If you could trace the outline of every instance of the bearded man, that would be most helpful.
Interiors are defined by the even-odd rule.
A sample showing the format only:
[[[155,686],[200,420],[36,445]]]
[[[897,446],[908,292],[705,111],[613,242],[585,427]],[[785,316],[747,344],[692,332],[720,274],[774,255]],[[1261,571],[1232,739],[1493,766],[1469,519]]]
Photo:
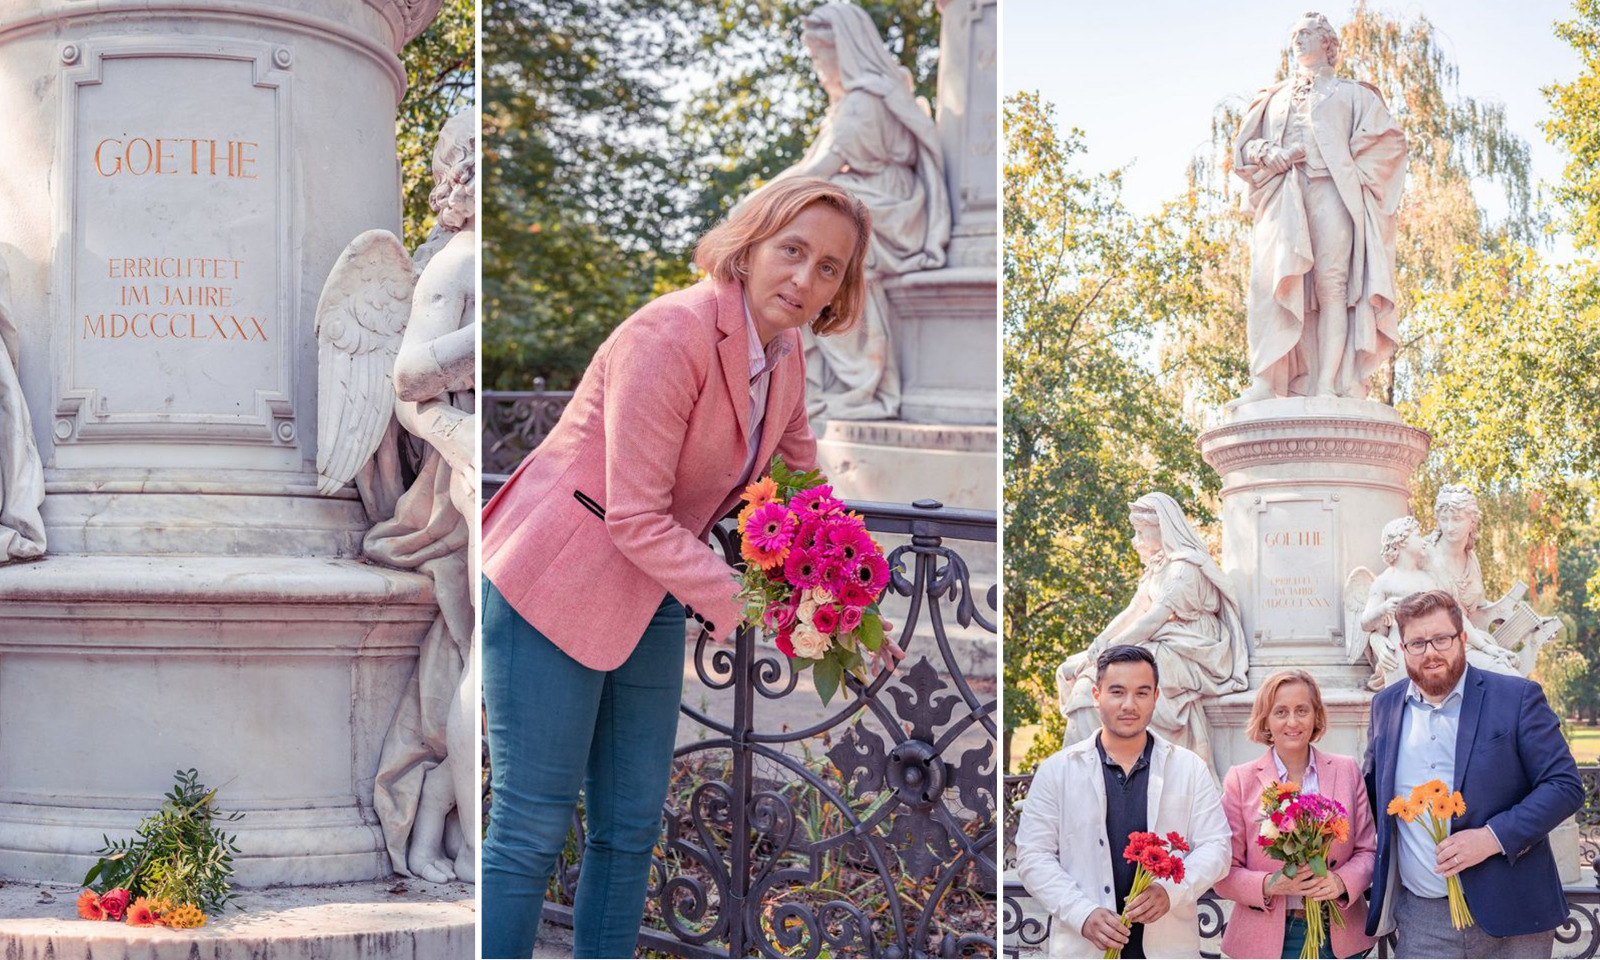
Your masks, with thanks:
[[[1526,679],[1484,671],[1467,665],[1464,615],[1450,592],[1435,590],[1405,596],[1395,610],[1409,682],[1391,684],[1373,698],[1364,771],[1377,825],[1377,850],[1367,927],[1368,936],[1381,936],[1399,928],[1398,957],[1551,957],[1554,929],[1565,921],[1569,912],[1547,835],[1583,804],[1583,790],[1573,758],[1539,684]],[[1388,801],[1434,779],[1463,794],[1466,811],[1452,818],[1449,835],[1436,846],[1422,816],[1409,823],[1386,811]],[[1447,878],[1458,874],[1474,923],[1458,931],[1452,926],[1447,900]]]

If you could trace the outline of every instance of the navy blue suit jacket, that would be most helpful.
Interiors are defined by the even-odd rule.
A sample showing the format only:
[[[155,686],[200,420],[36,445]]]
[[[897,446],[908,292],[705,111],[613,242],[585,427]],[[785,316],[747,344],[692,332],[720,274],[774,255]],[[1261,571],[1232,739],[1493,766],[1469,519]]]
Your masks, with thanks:
[[[1500,937],[1552,930],[1566,920],[1568,908],[1548,839],[1549,832],[1583,805],[1583,789],[1574,760],[1539,684],[1520,678],[1467,667],[1455,752],[1454,788],[1463,793],[1467,813],[1453,820],[1452,831],[1489,825],[1504,847],[1505,855],[1496,854],[1458,875],[1476,924],[1491,935]],[[1377,851],[1366,933],[1375,936],[1383,913],[1392,864],[1399,855],[1395,818],[1384,811],[1395,794],[1394,782],[1407,681],[1392,684],[1373,697],[1364,772],[1377,823]]]

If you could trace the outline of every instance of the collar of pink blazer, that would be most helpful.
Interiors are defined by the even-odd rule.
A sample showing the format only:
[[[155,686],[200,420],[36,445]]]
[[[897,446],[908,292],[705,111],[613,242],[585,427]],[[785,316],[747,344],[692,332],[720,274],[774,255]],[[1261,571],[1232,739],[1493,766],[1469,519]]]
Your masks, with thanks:
[[[704,543],[710,527],[737,502],[736,482],[747,455],[750,408],[749,346],[741,283],[707,280],[651,301],[620,325],[600,347],[555,428],[483,509],[483,572],[519,614],[569,655],[593,668],[611,670],[626,658],[667,591],[725,635],[739,617],[730,567]],[[776,452],[801,469],[815,465],[815,442],[805,418],[803,351],[793,348],[772,372],[756,463],[761,471]],[[782,333],[798,346],[798,331]]]

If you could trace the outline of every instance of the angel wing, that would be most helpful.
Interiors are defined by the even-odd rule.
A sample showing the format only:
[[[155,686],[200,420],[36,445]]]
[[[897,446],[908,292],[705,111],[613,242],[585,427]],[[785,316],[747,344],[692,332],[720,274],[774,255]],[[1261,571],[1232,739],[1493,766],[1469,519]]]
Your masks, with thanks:
[[[1362,626],[1362,617],[1369,599],[1371,588],[1377,577],[1365,566],[1359,566],[1348,575],[1343,589],[1344,635],[1347,663],[1360,663],[1367,651],[1367,632]]]
[[[342,253],[325,283],[316,311],[315,327],[319,356],[318,387],[318,455],[319,493],[334,495],[355,477],[379,446],[394,410],[393,366],[410,313],[412,295],[418,275],[411,258],[397,237],[385,230],[370,230],[356,237]]]

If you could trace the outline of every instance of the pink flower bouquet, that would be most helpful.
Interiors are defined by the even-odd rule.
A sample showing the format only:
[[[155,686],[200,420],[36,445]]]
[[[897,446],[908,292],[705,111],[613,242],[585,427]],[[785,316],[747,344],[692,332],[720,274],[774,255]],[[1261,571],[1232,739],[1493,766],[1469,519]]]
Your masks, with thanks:
[[[890,569],[882,551],[858,515],[846,511],[818,470],[797,475],[775,456],[769,474],[750,484],[742,496],[746,505],[737,518],[746,567],[740,579],[740,599],[745,604],[744,625],[761,626],[774,635],[779,649],[791,659],[794,670],[813,669],[813,681],[824,704],[829,702],[847,672],[864,682],[868,679],[866,653],[875,655],[894,644],[887,638],[877,602],[889,581]]]

